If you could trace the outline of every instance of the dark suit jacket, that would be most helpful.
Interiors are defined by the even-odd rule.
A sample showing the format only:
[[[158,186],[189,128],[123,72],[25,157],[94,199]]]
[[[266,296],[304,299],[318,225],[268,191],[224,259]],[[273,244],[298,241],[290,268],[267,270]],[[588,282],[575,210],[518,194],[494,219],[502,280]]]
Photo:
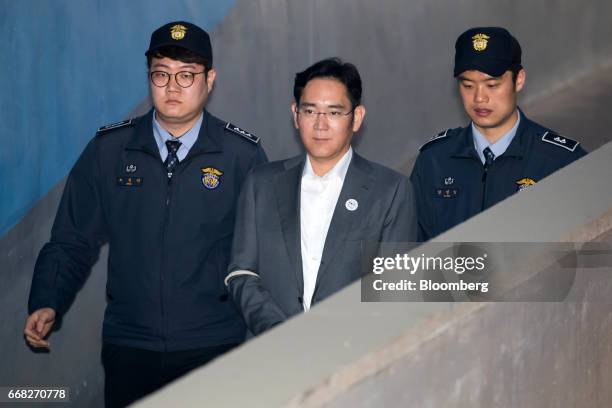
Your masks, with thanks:
[[[247,177],[239,199],[232,255],[226,281],[230,295],[240,310],[249,328],[254,334],[258,334],[296,314],[302,312],[303,278],[301,254],[300,217],[300,185],[306,155],[259,166]],[[362,276],[362,250],[364,242],[412,242],[416,240],[416,219],[413,192],[409,179],[385,167],[367,160],[354,153],[329,227],[312,300],[313,305]],[[357,210],[349,211],[345,204],[351,198],[358,202]]]

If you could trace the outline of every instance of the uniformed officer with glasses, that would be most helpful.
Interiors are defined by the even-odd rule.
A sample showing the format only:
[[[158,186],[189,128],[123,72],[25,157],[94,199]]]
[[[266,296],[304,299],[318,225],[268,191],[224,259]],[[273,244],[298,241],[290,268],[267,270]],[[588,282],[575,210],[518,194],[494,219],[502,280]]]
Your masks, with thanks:
[[[32,347],[49,347],[48,335],[57,319],[64,314],[87,277],[103,243],[109,243],[108,280],[106,290],[108,302],[104,319],[102,357],[105,373],[105,397],[107,406],[124,406],[218,356],[243,341],[245,334],[244,322],[227,295],[223,282],[229,260],[237,197],[247,173],[255,166],[267,160],[256,136],[214,116],[204,108],[216,76],[209,34],[194,24],[179,21],[167,24],[154,31],[146,54],[150,80],[150,93],[154,108],[146,115],[100,128],[70,172],[52,231],[51,238],[41,251],[35,268],[29,301],[29,316],[24,330],[26,339]]]

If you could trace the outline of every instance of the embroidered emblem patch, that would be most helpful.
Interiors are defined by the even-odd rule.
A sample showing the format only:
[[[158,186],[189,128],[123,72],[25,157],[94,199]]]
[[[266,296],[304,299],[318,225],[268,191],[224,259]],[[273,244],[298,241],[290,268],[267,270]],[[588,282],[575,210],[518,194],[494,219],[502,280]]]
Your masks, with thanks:
[[[565,149],[571,152],[574,152],[579,144],[580,143],[576,141],[565,137],[563,137],[553,132],[548,131],[543,134],[541,140],[543,141]]]
[[[103,133],[103,132],[128,126],[131,126],[133,123],[133,119],[129,119],[119,122],[118,122],[104,126],[98,128],[98,133]]]
[[[226,123],[225,129],[239,135],[243,137],[249,141],[256,144],[259,142],[259,137],[256,136],[251,133],[244,130],[230,123]]]
[[[202,183],[206,188],[211,190],[217,188],[220,184],[221,176],[225,173],[213,167],[207,167],[205,168],[201,168],[202,176]]]
[[[531,186],[535,185],[536,181],[530,178],[523,178],[517,181],[516,180],[517,187],[517,191],[522,191],[526,189]]]
[[[485,34],[480,33],[478,34],[477,34],[472,37],[474,50],[479,51],[484,51],[487,47],[488,43],[488,39],[491,38]]]
[[[187,29],[185,26],[178,24],[173,26],[172,26],[170,30],[171,32],[171,38],[174,40],[182,40],[185,36]]]

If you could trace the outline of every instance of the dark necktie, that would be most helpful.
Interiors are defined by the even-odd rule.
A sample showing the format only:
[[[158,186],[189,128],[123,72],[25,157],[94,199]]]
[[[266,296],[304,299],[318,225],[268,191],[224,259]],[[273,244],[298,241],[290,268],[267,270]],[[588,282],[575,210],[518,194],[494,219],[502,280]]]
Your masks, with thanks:
[[[494,154],[489,147],[486,147],[483,151],[483,152],[485,159],[484,167],[487,168],[489,168],[493,162],[495,158],[495,156]]]
[[[177,157],[177,152],[182,142],[178,141],[169,140],[165,142],[168,150],[168,154],[164,164],[166,168],[168,173],[168,177],[171,177],[179,162],[178,155]]]

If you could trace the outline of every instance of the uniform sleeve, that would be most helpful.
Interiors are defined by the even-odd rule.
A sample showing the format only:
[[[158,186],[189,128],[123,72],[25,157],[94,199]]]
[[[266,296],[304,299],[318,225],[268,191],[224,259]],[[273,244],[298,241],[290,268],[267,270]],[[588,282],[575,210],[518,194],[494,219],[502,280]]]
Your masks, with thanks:
[[[257,273],[259,261],[258,256],[258,241],[256,220],[254,178],[252,173],[247,176],[238,202],[231,260],[228,270],[228,275],[225,280],[230,295],[240,311],[249,329],[256,335],[261,333],[275,325],[284,322],[287,317],[268,292]]]
[[[418,156],[410,178],[414,192],[414,200],[416,204],[417,228],[417,240],[420,242],[424,242],[430,239],[433,234],[433,221],[431,218],[432,211],[427,201],[427,194],[425,193],[424,182],[421,172],[421,162]]]
[[[381,241],[386,242],[416,242],[417,238],[417,223],[414,192],[411,183],[408,179],[402,176],[390,208],[384,221]]]
[[[98,182],[99,178],[94,139],[88,145],[69,174],[52,229],[50,242],[46,243],[40,252],[34,270],[28,305],[29,313],[43,307],[51,307],[60,315],[65,313],[78,291],[82,286],[98,256],[100,246],[107,241],[106,226],[103,215]]]

